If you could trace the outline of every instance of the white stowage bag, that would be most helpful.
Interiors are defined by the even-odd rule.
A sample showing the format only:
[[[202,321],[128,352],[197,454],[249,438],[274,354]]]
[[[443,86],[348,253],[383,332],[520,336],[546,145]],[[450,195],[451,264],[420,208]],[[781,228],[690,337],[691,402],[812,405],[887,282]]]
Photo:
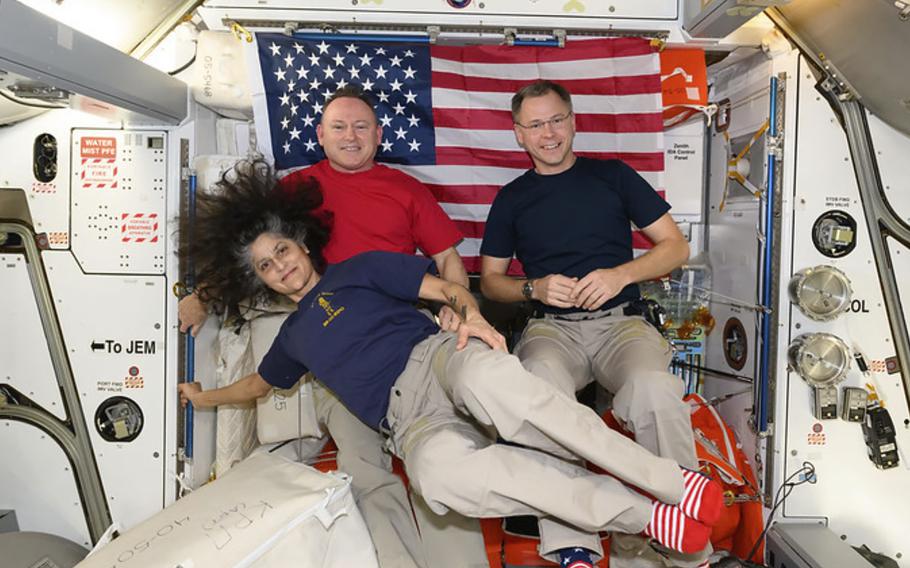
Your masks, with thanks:
[[[300,381],[289,390],[272,389],[268,395],[258,400],[257,405],[220,405],[217,410],[215,473],[219,476],[226,472],[236,463],[250,455],[258,440],[263,444],[279,442],[304,437],[314,439],[313,449],[318,449],[322,445],[317,442],[323,435],[316,417],[311,378],[307,378]],[[255,371],[277,335],[281,325],[296,305],[278,303],[251,307],[242,315],[247,322],[242,325],[223,325],[218,334],[219,362],[216,374],[217,387],[227,386]]]
[[[256,446],[256,415],[255,406],[251,404],[225,405],[216,408],[216,452],[214,465],[216,476],[221,476],[237,463],[247,457]],[[219,330],[218,336],[219,348],[219,359],[216,371],[216,387],[225,387],[255,371],[255,364],[253,359],[249,326],[245,325],[236,330],[224,324]]]
[[[311,568],[379,568],[368,531],[352,497],[349,477],[336,474],[326,474],[276,455],[260,453],[236,465],[223,477],[195,491],[91,554],[76,568],[181,568],[282,567],[295,566]]]
[[[323,433],[316,417],[313,395],[312,375],[308,374],[290,389],[274,389],[266,396],[259,399],[257,403],[257,436],[261,444],[274,443],[304,437],[322,438]],[[250,320],[252,357],[257,367],[271,346],[282,324],[289,314],[288,310],[296,309],[296,305],[284,307],[272,304],[270,313],[261,313]]]
[[[252,101],[248,83],[248,76],[244,51],[245,42],[228,32],[216,31],[201,31],[197,38],[195,74],[190,80],[190,86],[195,100],[225,116],[238,119],[252,118]]]

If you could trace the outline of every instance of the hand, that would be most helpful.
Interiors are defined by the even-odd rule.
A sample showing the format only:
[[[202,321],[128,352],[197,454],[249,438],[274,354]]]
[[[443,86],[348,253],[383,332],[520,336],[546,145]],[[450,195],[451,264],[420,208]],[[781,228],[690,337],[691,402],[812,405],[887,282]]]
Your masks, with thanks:
[[[187,403],[191,403],[196,395],[202,392],[202,386],[196,382],[189,383],[182,383],[178,384],[178,390],[181,406],[186,407]]]
[[[441,329],[445,331],[456,332],[461,324],[461,320],[457,313],[448,305],[443,305],[438,314],[438,318]]]
[[[591,272],[577,282],[571,293],[571,300],[574,306],[590,310],[599,309],[604,303],[618,295],[627,284],[620,272],[615,269],[598,269]]]
[[[178,303],[178,316],[180,323],[180,332],[187,333],[189,330],[194,338],[206,321],[208,316],[208,312],[206,306],[194,292],[181,299]]]
[[[533,284],[533,291],[532,298],[538,300],[547,305],[563,308],[573,307],[574,303],[571,294],[579,279],[556,274],[552,274],[542,278],[534,279]]]
[[[479,314],[469,317],[466,321],[462,322],[458,329],[458,338],[456,349],[461,351],[466,346],[470,337],[475,337],[483,341],[495,350],[507,351],[505,338],[499,333],[481,316]]]

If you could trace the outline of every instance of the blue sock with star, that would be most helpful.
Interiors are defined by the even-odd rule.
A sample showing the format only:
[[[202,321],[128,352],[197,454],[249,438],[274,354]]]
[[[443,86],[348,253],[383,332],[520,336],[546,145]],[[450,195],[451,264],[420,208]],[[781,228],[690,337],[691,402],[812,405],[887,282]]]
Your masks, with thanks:
[[[584,548],[576,547],[561,549],[557,551],[560,560],[559,564],[561,568],[594,568],[594,562],[590,551]]]

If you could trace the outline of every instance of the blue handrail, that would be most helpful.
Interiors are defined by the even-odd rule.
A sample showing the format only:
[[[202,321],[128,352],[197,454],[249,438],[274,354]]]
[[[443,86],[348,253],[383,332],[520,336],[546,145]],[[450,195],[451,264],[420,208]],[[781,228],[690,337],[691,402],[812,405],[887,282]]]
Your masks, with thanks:
[[[513,45],[518,46],[532,46],[555,47],[560,47],[559,40],[555,39],[515,39]]]
[[[185,335],[185,367],[184,372],[185,382],[192,383],[195,379],[195,339],[192,332],[197,331],[194,329]],[[197,178],[195,172],[191,172],[188,181],[187,212],[188,237],[192,239],[196,210],[196,200]],[[185,427],[184,454],[187,459],[192,459],[194,451],[194,410],[192,404],[187,404],[185,411]],[[195,276],[192,258],[187,258],[185,284],[188,290],[192,290],[195,285]]]
[[[758,388],[758,397],[756,408],[758,432],[763,433],[767,431],[768,423],[768,410],[771,340],[771,319],[772,283],[771,279],[773,255],[773,227],[775,172],[776,156],[769,154],[767,169],[767,184],[764,223],[764,244],[762,284],[762,305],[764,309],[761,316],[761,327],[762,345],[760,362],[760,378]],[[773,139],[777,136],[777,126],[776,122],[778,79],[772,76],[770,82],[769,137]]]

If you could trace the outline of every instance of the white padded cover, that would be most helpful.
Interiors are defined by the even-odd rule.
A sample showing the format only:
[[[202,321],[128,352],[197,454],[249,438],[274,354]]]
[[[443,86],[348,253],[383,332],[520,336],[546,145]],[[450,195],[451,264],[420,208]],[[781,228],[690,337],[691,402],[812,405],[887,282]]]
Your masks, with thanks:
[[[261,453],[239,463],[221,478],[206,485],[123,534],[88,557],[76,568],[173,568],[297,566],[312,568],[379,568],[368,531],[351,495],[349,477],[338,474],[323,474],[309,467],[272,454]]]
[[[317,420],[314,404],[312,385],[312,375],[307,375],[290,389],[274,389],[266,396],[259,399],[257,407],[257,433],[260,443],[265,444],[305,437],[321,437],[323,434]],[[257,367],[275,339],[282,324],[289,314],[289,312],[261,314],[250,322],[251,332],[252,355]]]
[[[194,66],[195,74],[190,85],[195,100],[225,116],[238,119],[252,118],[252,104],[247,80],[246,57],[243,51],[245,42],[235,37],[232,33],[224,31],[203,31],[198,34],[196,62]]]
[[[234,405],[219,405],[216,410],[216,442],[215,471],[216,476],[221,476],[237,463],[247,457],[256,446],[256,407],[251,403]],[[236,331],[226,326],[219,328],[218,338],[220,355],[216,372],[216,383],[218,387],[225,387],[255,371],[255,365],[252,352],[249,326],[244,326]]]

